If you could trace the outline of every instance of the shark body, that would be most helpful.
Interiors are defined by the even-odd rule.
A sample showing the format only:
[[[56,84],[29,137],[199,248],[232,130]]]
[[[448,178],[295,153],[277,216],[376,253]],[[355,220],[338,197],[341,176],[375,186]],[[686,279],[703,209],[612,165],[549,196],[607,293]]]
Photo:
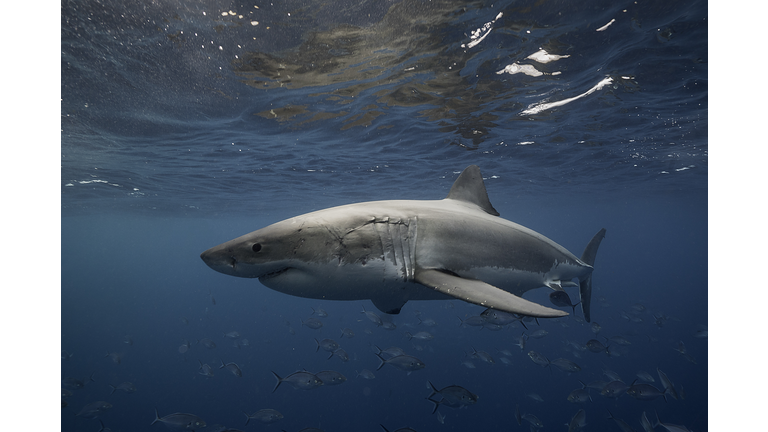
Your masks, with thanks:
[[[526,291],[544,286],[557,290],[578,284],[585,320],[590,321],[591,278],[596,251],[606,232],[603,228],[593,237],[580,258],[541,234],[500,217],[489,201],[479,168],[473,165],[465,169],[455,182],[448,196],[442,200],[397,200],[356,203],[312,212],[282,221],[221,244],[203,252],[200,257],[212,269],[228,275],[259,279],[262,284],[277,291],[301,297],[336,300],[371,300],[377,308],[386,313],[397,313],[408,300],[457,299],[507,312],[536,317],[560,317],[568,314],[521,298]]]

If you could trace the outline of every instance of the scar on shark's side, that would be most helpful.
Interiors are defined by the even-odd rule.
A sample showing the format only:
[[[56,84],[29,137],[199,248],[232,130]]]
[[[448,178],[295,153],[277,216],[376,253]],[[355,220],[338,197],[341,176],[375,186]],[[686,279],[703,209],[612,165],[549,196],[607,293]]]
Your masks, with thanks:
[[[203,261],[214,270],[233,276],[259,279],[262,284],[277,291],[301,297],[336,300],[370,300],[383,312],[398,313],[408,300],[458,299],[502,311],[536,317],[560,317],[568,314],[521,298],[526,291],[545,286],[562,292],[566,287],[579,287],[580,303],[585,319],[589,322],[593,267],[598,248],[605,235],[605,229],[601,229],[588,244],[581,257],[577,257],[555,242],[534,231],[500,217],[490,202],[479,168],[473,164],[464,170],[454,183],[447,197],[441,200],[399,200],[362,202],[312,212],[279,222],[211,248],[200,254]]]

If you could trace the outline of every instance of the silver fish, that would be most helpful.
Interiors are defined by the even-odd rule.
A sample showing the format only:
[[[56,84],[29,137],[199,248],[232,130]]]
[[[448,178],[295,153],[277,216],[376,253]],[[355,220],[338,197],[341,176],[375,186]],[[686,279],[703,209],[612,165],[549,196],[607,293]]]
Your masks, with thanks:
[[[445,424],[445,416],[440,413],[438,410],[436,413],[437,419],[440,424]]]
[[[656,422],[653,427],[660,425],[665,428],[668,432],[691,432],[687,427],[680,425],[676,425],[667,423],[663,423],[659,420],[658,415],[655,411],[654,411],[656,418]]]
[[[539,394],[535,393],[530,393],[526,396],[529,398],[537,402],[544,402],[544,400]]]
[[[109,352],[103,357],[110,357],[113,362],[117,364],[121,364],[122,354],[115,352]]]
[[[465,326],[465,325],[478,327],[482,327],[485,323],[486,322],[485,317],[481,316],[472,316],[468,318],[463,320],[459,317],[458,317],[460,321],[460,326]]]
[[[136,387],[130,382],[124,382],[116,386],[112,386],[110,383],[110,386],[112,390],[109,395],[111,395],[117,390],[121,390],[127,393],[132,393],[136,391]]]
[[[595,339],[590,339],[586,344],[587,349],[592,352],[597,353],[603,352],[608,353],[608,348],[599,341]]]
[[[596,322],[592,322],[591,327],[590,327],[592,332],[597,335],[601,330],[602,327]]]
[[[323,385],[323,381],[313,374],[306,371],[298,371],[291,374],[284,378],[282,378],[273,371],[272,372],[277,381],[277,382],[272,392],[273,394],[284,381],[296,389],[308,390],[316,388]]]
[[[251,419],[260,421],[261,422],[267,424],[273,423],[284,418],[284,416],[279,412],[273,409],[261,409],[251,415],[244,413],[246,417],[246,421],[245,425],[247,425]]]
[[[300,320],[302,326],[306,326],[310,328],[315,330],[319,329],[323,327],[323,323],[319,319],[312,317],[311,317],[306,320]]]
[[[418,432],[413,429],[408,427],[402,427],[404,428],[399,428],[392,432]],[[380,424],[380,427],[386,432],[390,432],[387,428]]]
[[[608,340],[619,345],[625,345],[623,346],[632,345],[630,344],[632,343],[622,336],[615,336],[608,338]]]
[[[197,342],[209,349],[213,349],[217,347],[214,341],[208,338],[204,338],[197,341]]]
[[[609,410],[609,418],[614,420],[615,422],[623,432],[635,432],[633,428],[630,427],[627,423],[620,419],[615,418]]]
[[[405,355],[405,351],[398,347],[390,347],[384,350],[381,350],[378,346],[374,346],[377,351],[375,351],[379,354],[380,354],[386,358],[389,358],[401,355]]]
[[[536,416],[532,414],[528,413],[527,413],[522,416],[522,420],[523,419],[529,422],[532,426],[537,428],[539,429],[544,427],[544,426],[540,419]]]
[[[375,375],[370,370],[364,369],[363,370],[359,372],[355,371],[356,373],[356,378],[359,377],[370,380],[375,379]]]
[[[567,396],[567,400],[572,403],[582,403],[588,401],[592,401],[591,397],[585,387],[580,389],[575,389]]]
[[[472,346],[473,352],[471,355],[472,358],[477,358],[487,363],[491,364],[495,364],[495,362],[492,356],[488,353],[484,351],[478,351],[473,347]]]
[[[601,391],[601,395],[605,397],[614,398],[618,398],[622,395],[625,394],[629,387],[628,385],[621,381],[610,381]]]
[[[429,341],[433,339],[433,335],[431,333],[424,331],[420,331],[413,335],[411,333],[407,332],[406,331],[405,335],[409,340],[414,339],[425,341]]]
[[[477,395],[466,389],[460,386],[452,385],[439,390],[429,381],[427,381],[427,387],[431,392],[427,399],[435,404],[432,414],[434,414],[440,404],[453,408],[459,408],[476,403],[479,398]],[[436,401],[431,398],[436,395],[440,395],[441,399]]]
[[[172,429],[182,429],[192,431],[198,430],[206,427],[206,422],[196,415],[183,413],[176,413],[170,414],[161,418],[158,414],[157,409],[155,409],[156,419],[150,424],[153,425],[157,422],[163,423],[168,427]]]
[[[72,389],[79,389],[83,388],[89,382],[97,382],[93,378],[93,374],[91,374],[90,378],[86,380],[87,379],[78,379],[70,377],[65,377],[67,378],[62,379],[62,386]]]
[[[518,337],[516,345],[522,350],[524,349],[527,337],[527,336],[524,331],[519,338]]]
[[[390,364],[400,370],[410,372],[422,369],[426,366],[422,361],[417,358],[407,355],[399,355],[388,359],[384,359],[380,354],[376,354],[380,361],[377,371],[381,369],[385,364]]]
[[[643,371],[639,371],[636,375],[638,378],[644,381],[649,382],[655,382],[655,379],[647,372]]]
[[[574,352],[582,352],[587,350],[588,349],[586,345],[582,344],[572,341],[566,341],[566,346],[574,350]]]
[[[368,319],[372,322],[378,326],[381,326],[383,323],[380,317],[374,312],[369,311],[365,310],[364,305],[361,313],[365,314]]]
[[[436,321],[433,319],[429,318],[423,319],[419,316],[417,316],[417,318],[419,322],[419,324],[424,325],[428,327],[433,327],[437,325]]]
[[[339,344],[335,341],[331,339],[326,338],[319,341],[315,337],[316,344],[317,342],[316,352],[322,349],[327,352],[333,352],[339,348]]]
[[[591,397],[587,389],[587,385],[580,380],[578,381],[583,386],[579,389],[575,389],[568,395],[567,400],[572,403],[579,403],[588,401],[592,401]]]
[[[657,368],[657,372],[660,378],[660,380],[664,388],[664,392],[669,394],[676,400],[678,400],[678,395],[674,387],[673,383],[669,379],[664,372]]]
[[[333,352],[331,356],[335,356],[339,358],[344,362],[350,361],[349,360],[349,356],[345,350],[341,348],[339,348]]]
[[[586,426],[586,414],[584,410],[580,409],[572,418],[568,425],[568,432],[574,432],[581,429]]]
[[[200,374],[205,376],[208,377],[213,377],[214,375],[212,371],[212,367],[206,363],[207,364],[202,364],[199,359],[198,361],[200,365],[199,368]]]
[[[549,298],[552,304],[561,307],[572,307],[573,313],[575,316],[575,307],[582,302],[578,302],[573,304],[567,292],[563,291],[553,291],[549,294]]]
[[[646,415],[645,411],[644,410],[641,416],[640,421],[642,427],[645,432],[655,432],[654,428],[651,424]]]
[[[238,377],[242,377],[242,372],[238,365],[237,364],[233,362],[224,364],[223,360],[221,360],[220,359],[221,363],[220,369],[225,368],[231,372],[234,375]]]
[[[338,385],[343,383],[348,379],[344,375],[339,372],[330,370],[325,370],[327,371],[322,371],[315,374],[323,383],[323,385]]]
[[[662,396],[666,397],[664,392],[649,384],[645,383],[641,383],[637,384],[633,383],[626,391],[626,393],[635,398],[639,400],[653,400]]]
[[[498,310],[490,308],[488,308],[479,315],[482,317],[484,322],[501,326],[505,326],[514,322],[521,320],[521,316],[508,312]]]
[[[104,401],[97,401],[85,405],[77,415],[82,417],[95,419],[100,415],[112,407],[111,403]]]
[[[609,369],[603,369],[603,375],[607,377],[610,381],[622,381],[621,377],[615,372]]]
[[[547,366],[551,363],[550,362],[545,356],[535,351],[531,350],[528,354],[529,358],[535,363],[543,367]]]
[[[581,370],[580,366],[574,362],[564,358],[559,358],[551,361],[549,363],[557,367],[561,370],[567,372],[577,372]]]

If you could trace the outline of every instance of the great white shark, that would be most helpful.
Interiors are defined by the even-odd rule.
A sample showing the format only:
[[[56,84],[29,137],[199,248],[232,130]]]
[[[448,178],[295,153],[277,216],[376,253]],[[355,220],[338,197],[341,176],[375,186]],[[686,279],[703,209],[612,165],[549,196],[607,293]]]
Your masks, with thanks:
[[[228,275],[258,279],[264,285],[279,292],[306,298],[337,300],[370,300],[381,312],[397,314],[408,300],[457,299],[506,312],[535,317],[561,317],[569,313],[523,299],[522,295],[529,290],[546,286],[556,290],[578,285],[584,317],[589,322],[593,266],[598,248],[605,235],[603,228],[591,239],[580,259],[555,242],[532,230],[500,217],[490,202],[479,168],[472,164],[459,175],[446,198],[441,200],[395,200],[363,202],[324,209],[287,219],[213,247],[202,253],[201,258],[212,269]]]

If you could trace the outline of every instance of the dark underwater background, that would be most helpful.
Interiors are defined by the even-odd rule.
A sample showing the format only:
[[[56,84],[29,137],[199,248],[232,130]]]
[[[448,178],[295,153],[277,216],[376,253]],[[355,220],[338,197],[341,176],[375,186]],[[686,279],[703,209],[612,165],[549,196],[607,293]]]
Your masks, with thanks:
[[[419,431],[531,430],[528,420],[516,421],[515,410],[539,417],[545,430],[562,430],[579,409],[586,410],[586,430],[621,430],[611,415],[639,431],[641,414],[699,432],[708,430],[708,4],[704,1],[513,1],[491,2],[419,1],[295,1],[275,2],[153,1],[61,1],[61,372],[62,386],[61,431],[165,430],[154,414],[191,413],[205,420],[207,432],[227,428],[294,432],[309,427],[330,431],[381,431],[409,427]],[[291,297],[266,288],[256,280],[229,277],[212,271],[198,257],[203,250],[285,218],[337,205],[370,200],[444,198],[460,171],[472,163],[480,166],[492,205],[506,218],[543,234],[578,255],[600,227],[608,230],[595,262],[591,323],[583,322],[581,310],[564,318],[514,323],[499,329],[460,324],[484,309],[458,301],[409,302],[398,315],[383,316],[395,329],[376,326],[361,310],[376,311],[370,301],[334,302]],[[627,394],[609,399],[590,387],[591,402],[569,403],[568,393],[614,372],[629,386],[645,370],[662,389],[658,368],[674,383],[679,399],[640,401]],[[301,370],[337,370],[348,379],[339,385],[299,391],[283,383],[273,394],[276,378]],[[440,406],[434,415],[427,380],[439,388],[458,384],[479,396],[477,403],[462,409]],[[379,370],[375,351],[395,345],[427,365],[409,374],[387,364]],[[576,362],[582,369],[572,374],[531,362],[528,351]],[[244,417],[266,407],[277,410],[285,417],[269,426]],[[348,362],[315,348],[322,338],[335,339],[349,356]],[[96,400],[112,404],[94,419],[78,413]],[[579,350],[591,338],[610,344],[609,354]],[[547,287],[526,293],[528,299],[550,306]],[[517,347],[518,336],[544,329],[548,334]],[[545,63],[529,57],[541,50],[563,57]],[[418,330],[432,333],[430,342],[407,339]],[[221,362],[238,364],[242,377],[220,368]],[[110,388],[126,381],[135,385],[135,393]],[[301,324],[312,316],[324,324],[319,330]],[[471,355],[474,350],[488,352],[494,364]],[[213,376],[200,375],[200,363],[212,366]],[[372,381],[356,375],[365,368],[375,373]],[[352,329],[354,338],[340,337],[343,328]],[[566,288],[576,302],[579,290]]]

